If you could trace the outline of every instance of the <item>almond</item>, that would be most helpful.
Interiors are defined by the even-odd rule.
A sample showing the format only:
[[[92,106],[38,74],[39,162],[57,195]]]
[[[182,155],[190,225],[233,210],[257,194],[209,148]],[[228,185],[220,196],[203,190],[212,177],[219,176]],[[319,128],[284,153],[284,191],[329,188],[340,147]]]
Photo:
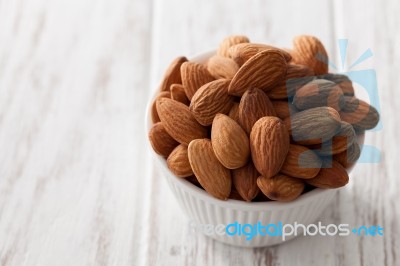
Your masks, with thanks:
[[[238,115],[240,124],[247,133],[249,134],[255,122],[262,117],[267,116],[276,116],[275,110],[271,102],[266,94],[262,90],[255,88],[249,88],[243,95],[240,101],[239,106]]]
[[[356,139],[356,134],[353,127],[348,123],[343,121],[341,123],[341,128],[337,134],[332,138],[332,140],[325,142],[320,145],[311,146],[311,148],[315,150],[319,155],[324,156],[337,154],[342,152],[346,150],[353,144]]]
[[[212,124],[211,139],[214,152],[216,156],[223,166],[229,169],[234,169],[239,168],[245,165],[248,161],[250,153],[249,140],[247,136],[245,131],[232,119],[225,115],[221,114],[217,114],[214,119]]]
[[[187,58],[182,56],[183,57],[178,57],[170,64],[165,73],[162,81],[160,87],[160,91],[169,91],[171,85],[174,84],[181,84],[182,82],[180,68],[183,63],[188,61]]]
[[[194,174],[193,173],[193,172],[190,165],[188,155],[188,149],[186,145],[180,144],[172,151],[168,157],[167,161],[167,165],[170,170],[178,177],[188,177]]]
[[[261,191],[269,198],[273,200],[282,201],[291,201],[299,197],[303,191],[305,186],[302,180],[287,176],[282,174],[279,174],[271,178],[268,178],[261,176],[257,179],[257,183]]]
[[[250,41],[248,37],[239,35],[233,35],[225,38],[220,44],[217,54],[226,57],[230,56],[229,55],[228,51],[231,46],[242,43],[249,43]]]
[[[325,79],[333,82],[337,84],[341,88],[344,95],[347,96],[354,96],[354,89],[352,83],[352,81],[345,75],[340,74],[326,73],[328,74],[321,75],[316,78],[323,79]]]
[[[228,114],[228,116],[238,123],[240,124],[239,119],[239,103],[236,103],[234,102]]]
[[[326,51],[323,45],[320,40],[313,36],[302,35],[294,38],[293,43],[294,52],[292,55],[293,59],[292,60],[293,63],[298,64],[305,65],[313,69],[316,75],[320,75],[328,73],[328,56]]]
[[[250,147],[252,159],[255,166],[259,173],[260,173],[266,178],[272,177],[278,173],[285,159],[289,149],[289,137],[288,130],[280,119],[275,117],[268,116],[260,119],[253,126],[250,136]]]
[[[200,64],[192,62],[186,62],[181,65],[181,69],[182,83],[185,89],[186,95],[190,101],[191,100],[196,91],[203,85],[210,82],[214,80],[212,76],[208,71],[206,67]]]
[[[239,67],[236,63],[236,62],[229,58],[218,55],[214,55],[209,59],[208,63],[207,68],[209,72],[213,77],[217,79],[221,78],[228,79],[232,79],[236,73],[239,69]]]
[[[297,108],[291,103],[283,100],[284,101],[271,101],[271,102],[273,106],[277,117],[278,117],[283,120],[290,116],[296,114],[294,113],[298,112]]]
[[[291,60],[291,55],[287,52],[283,50],[269,45],[252,43],[242,43],[230,47],[228,51],[229,57],[233,59],[239,66],[241,66],[252,57],[258,53],[262,51],[269,50],[274,50],[280,52],[284,57],[287,63]]]
[[[308,109],[316,107],[327,106],[331,107],[338,111],[344,106],[345,102],[344,96],[342,91],[338,85],[333,82],[326,80],[320,79],[311,81],[297,90],[293,99],[293,103],[297,109],[302,110]]]
[[[188,149],[189,161],[194,173],[202,187],[211,195],[218,199],[225,200],[229,197],[231,190],[232,181],[231,180],[231,175],[230,171],[223,166],[218,160],[214,153],[212,146],[211,141],[207,139],[197,139],[190,142]]]
[[[249,202],[253,200],[258,194],[260,190],[257,185],[257,179],[259,174],[251,161],[248,164],[240,168],[236,169],[232,171],[232,178],[233,184],[239,194],[244,200]]]
[[[228,88],[230,81],[225,79],[220,79],[211,82],[204,85],[197,91],[193,97],[189,107],[194,116],[199,123],[205,126],[211,125],[216,114],[219,113],[227,114],[230,110],[233,104],[234,97],[228,94]]]
[[[265,50],[258,53],[245,62],[233,78],[229,87],[229,94],[236,96],[242,96],[246,90],[250,88],[258,88],[267,91],[271,89],[278,84],[280,80],[284,78],[287,66],[285,59],[279,51],[273,50]]]
[[[299,112],[290,117],[286,118],[284,122],[290,133],[294,141],[298,144],[305,145],[318,144],[329,140],[340,130],[341,126],[341,122],[340,117],[337,111],[332,108],[328,107],[318,107]]]
[[[333,155],[333,159],[339,162],[344,168],[348,169],[350,168],[356,163],[360,156],[361,152],[359,144],[355,141],[347,150],[338,154]]]
[[[316,176],[320,170],[322,163],[317,154],[311,150],[303,146],[290,144],[289,151],[280,171],[284,174],[294,177],[303,179],[307,179],[312,178]]]
[[[160,122],[160,119],[157,111],[156,104],[157,100],[163,98],[171,98],[171,93],[168,91],[164,91],[159,93],[158,94],[152,104],[151,112],[152,122],[155,123]]]
[[[183,85],[179,84],[172,84],[170,88],[171,98],[172,99],[182,103],[189,106],[190,102],[186,95]]]
[[[178,144],[178,142],[169,135],[165,129],[163,123],[161,122],[157,122],[159,123],[154,124],[150,130],[148,136],[151,144],[155,152],[160,155],[166,157],[170,156],[169,155]]]
[[[379,120],[379,114],[375,108],[371,106],[367,103],[361,100],[354,97],[345,97],[345,104],[340,112],[340,116],[342,120],[348,122],[353,126],[356,131],[368,130],[374,128],[378,124]]]
[[[286,73],[284,79],[276,86],[267,92],[268,96],[272,99],[286,99],[293,96],[298,88],[311,81],[314,79],[314,74],[313,70],[306,66],[293,64],[288,64]]]
[[[304,180],[306,183],[319,188],[323,188],[327,189],[338,188],[344,186],[348,183],[349,179],[348,174],[346,170],[341,164],[334,160],[324,160],[322,167],[320,171],[317,176],[311,179]]]
[[[231,191],[231,192],[229,196],[229,199],[237,200],[241,201],[245,201],[244,200],[240,195],[239,193],[233,185]]]
[[[207,137],[207,129],[199,124],[190,111],[188,106],[174,100],[165,98],[162,98],[157,101],[157,110],[161,120],[167,132],[171,136],[177,141],[182,144],[188,145],[193,139],[203,138]]]

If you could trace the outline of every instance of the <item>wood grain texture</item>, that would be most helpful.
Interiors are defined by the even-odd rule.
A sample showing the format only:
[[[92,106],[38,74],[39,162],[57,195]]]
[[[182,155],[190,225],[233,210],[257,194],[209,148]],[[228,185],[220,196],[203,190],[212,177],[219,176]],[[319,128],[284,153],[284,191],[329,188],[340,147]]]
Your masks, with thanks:
[[[288,0],[283,4],[277,1],[211,1],[177,0],[55,1],[0,0],[0,265],[326,265],[400,265],[400,198],[398,120],[395,114],[400,113],[400,101],[397,95],[400,60],[398,26],[400,22],[400,4],[397,0],[307,1]],[[335,63],[340,62],[336,39],[349,38],[347,67],[367,49],[371,49],[374,56],[353,69],[375,68],[377,75],[381,107],[382,131],[367,132],[365,143],[380,148],[382,157],[380,164],[358,164],[352,172],[350,184],[338,194],[337,198],[321,217],[321,223],[348,223],[352,225],[382,225],[385,229],[385,237],[302,237],[281,245],[268,248],[245,249],[228,246],[214,241],[190,230],[189,223],[152,159],[144,128],[145,104],[150,95],[158,86],[164,70],[175,57],[182,55],[188,56],[216,48],[222,38],[230,34],[245,34],[254,42],[264,42],[281,47],[290,47],[292,36],[305,33],[318,36],[326,46],[327,51]]]

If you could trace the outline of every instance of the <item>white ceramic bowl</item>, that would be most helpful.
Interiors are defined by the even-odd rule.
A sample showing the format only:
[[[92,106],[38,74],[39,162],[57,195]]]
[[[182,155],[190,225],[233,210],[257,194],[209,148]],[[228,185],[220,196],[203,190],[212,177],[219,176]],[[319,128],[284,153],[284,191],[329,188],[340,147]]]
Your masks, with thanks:
[[[260,221],[263,225],[270,224],[276,224],[281,221],[284,224],[294,224],[295,222],[307,225],[316,222],[323,211],[332,200],[339,189],[315,189],[304,194],[292,202],[278,202],[274,201],[264,202],[247,202],[230,199],[226,201],[219,200],[211,196],[202,189],[197,187],[184,179],[176,177],[168,168],[165,159],[154,152],[157,162],[171,189],[184,211],[195,226],[203,225],[210,225],[215,228],[218,225],[227,225],[236,222],[240,224],[256,224]],[[226,234],[212,234],[209,226],[205,234],[221,242],[236,246],[249,247],[264,247],[282,243],[287,241],[295,237],[294,235],[287,237],[284,242],[280,236],[266,236],[256,235],[251,240],[247,240],[245,235],[238,235],[230,236]],[[147,133],[150,129],[152,124],[151,119],[151,104],[155,98],[156,94],[154,94],[147,107],[146,124]],[[215,52],[208,52],[192,58],[191,61],[204,62]],[[195,227],[197,231],[201,227]],[[363,137],[359,141],[363,142]]]

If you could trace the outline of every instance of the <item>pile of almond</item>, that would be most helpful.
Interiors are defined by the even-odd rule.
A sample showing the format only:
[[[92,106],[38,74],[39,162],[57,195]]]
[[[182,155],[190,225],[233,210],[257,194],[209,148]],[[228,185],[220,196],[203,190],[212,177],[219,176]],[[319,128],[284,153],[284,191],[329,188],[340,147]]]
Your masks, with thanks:
[[[223,200],[230,198],[251,201],[269,200],[290,201],[313,188],[337,188],[348,184],[349,177],[346,170],[354,164],[360,155],[360,148],[356,136],[377,125],[379,117],[376,109],[355,97],[352,82],[346,75],[328,73],[328,55],[322,43],[316,37],[303,35],[295,38],[292,49],[281,49],[269,45],[252,43],[244,36],[231,36],[224,39],[216,53],[205,64],[189,61],[184,57],[176,58],[167,69],[158,94],[152,107],[153,125],[149,133],[149,139],[156,153],[166,158],[169,169],[178,177],[184,178],[207,191],[210,195]]]

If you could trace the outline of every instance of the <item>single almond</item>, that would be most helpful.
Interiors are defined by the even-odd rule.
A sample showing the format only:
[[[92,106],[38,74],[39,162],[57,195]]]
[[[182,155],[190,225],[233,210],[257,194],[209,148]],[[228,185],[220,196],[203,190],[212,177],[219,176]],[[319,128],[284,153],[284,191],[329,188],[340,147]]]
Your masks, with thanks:
[[[293,43],[294,53],[292,53],[292,63],[298,64],[305,65],[313,69],[316,75],[320,75],[328,73],[328,56],[326,51],[321,41],[315,37],[306,35],[301,35],[294,38]]]
[[[161,120],[166,130],[170,136],[180,143],[187,145],[194,139],[204,138],[207,137],[207,129],[198,123],[191,112],[190,113],[189,107],[179,102],[166,98],[162,98],[157,101],[157,110]]]
[[[251,131],[250,138],[250,147],[252,159],[255,166],[259,173],[260,173],[267,178],[274,176],[278,173],[288,153],[290,140],[289,137],[288,130],[280,119],[276,117],[267,116],[260,119],[255,123]]]
[[[356,163],[360,156],[361,152],[361,150],[359,144],[355,141],[347,150],[333,156],[333,159],[341,164],[344,168],[348,169],[350,168]]]
[[[236,169],[241,167],[245,165],[248,161],[250,153],[249,141],[248,137],[243,129],[232,119],[225,115],[221,114],[217,114],[214,119],[212,125],[211,136],[211,140],[215,155],[221,163],[224,166],[229,169]]]
[[[255,88],[249,88],[243,95],[240,101],[238,113],[239,119],[240,124],[247,133],[250,134],[252,128],[255,122],[262,117],[267,116],[276,116],[275,110],[271,102],[266,94],[262,90]]]
[[[234,102],[228,114],[228,116],[238,123],[240,124],[239,119],[239,103]]]
[[[306,84],[297,90],[293,99],[293,103],[297,109],[302,110],[313,108],[315,107],[328,106],[338,111],[344,106],[345,102],[344,96],[342,90],[338,85],[333,82],[327,80],[321,79],[316,79]]]
[[[308,179],[312,178],[316,176],[320,170],[322,163],[317,154],[311,150],[303,146],[290,144],[289,151],[280,171],[284,174],[294,177],[304,179]]]
[[[329,140],[340,130],[341,126],[341,122],[340,117],[337,111],[330,107],[317,107],[296,113],[292,116],[285,119],[284,122],[290,133],[293,139],[297,144],[306,145],[318,144]]]
[[[189,143],[188,149],[189,161],[194,173],[202,187],[211,195],[216,198],[223,200],[225,200],[230,196],[232,182],[230,170],[224,167],[218,160],[214,153],[212,146],[211,141],[207,139],[196,139]]]
[[[183,63],[188,61],[186,57],[180,56],[182,57],[178,57],[174,60],[171,63],[167,69],[164,75],[164,77],[161,83],[160,87],[160,91],[169,91],[171,85],[174,84],[181,84],[182,82],[180,68]]]
[[[190,102],[186,95],[183,85],[179,84],[172,84],[170,88],[171,98],[172,99],[182,103],[189,106]]]
[[[298,112],[297,108],[291,103],[287,101],[283,100],[281,101],[271,101],[272,104],[276,114],[276,116],[283,120]]]
[[[329,189],[338,188],[344,186],[348,183],[349,179],[348,174],[346,170],[341,164],[334,160],[324,160],[322,167],[317,176],[313,177],[315,178],[305,180],[306,183],[311,185],[315,187]]]
[[[190,165],[188,155],[188,149],[186,145],[180,144],[172,151],[168,157],[167,161],[167,165],[170,170],[178,177],[188,177],[194,174],[193,173],[193,172]]]
[[[337,84],[341,88],[344,95],[347,96],[354,96],[354,89],[352,83],[352,81],[345,75],[340,74],[326,73],[328,74],[321,75],[316,78],[321,79],[325,79],[333,82]]]
[[[206,84],[201,87],[194,95],[191,102],[189,107],[194,116],[199,123],[205,126],[211,125],[216,114],[219,113],[227,114],[230,110],[233,104],[234,97],[228,94],[228,88],[230,80],[223,79],[219,79]]]
[[[229,57],[233,59],[239,66],[241,66],[252,57],[258,53],[262,51],[269,50],[275,50],[281,53],[284,57],[287,63],[291,60],[291,55],[287,52],[281,49],[269,45],[252,43],[241,43],[230,47],[228,51]]]
[[[236,63],[236,62],[229,58],[218,55],[213,55],[208,61],[207,68],[210,74],[216,79],[224,78],[225,79],[232,79],[236,73],[238,71],[239,67]]]
[[[210,82],[215,80],[204,65],[193,62],[186,62],[181,65],[181,71],[182,83],[185,89],[186,96],[191,100],[196,91],[203,85]]]
[[[281,174],[276,175],[276,176],[269,178],[261,176],[257,179],[257,183],[261,191],[269,198],[273,200],[282,201],[286,202],[294,200],[300,196],[303,191],[305,186],[303,180],[295,178]]]
[[[229,87],[229,94],[236,96],[242,96],[246,90],[250,88],[258,88],[267,91],[271,89],[280,82],[280,80],[284,78],[287,68],[287,64],[284,57],[279,51],[273,50],[265,50],[256,54],[243,64],[232,80]]]
[[[379,121],[379,114],[375,108],[367,103],[361,100],[354,97],[345,97],[345,102],[344,106],[340,112],[340,116],[342,120],[348,122],[353,126],[356,131],[361,131],[371,129],[377,125]]]
[[[253,200],[258,194],[260,190],[257,185],[257,179],[259,175],[253,163],[250,161],[248,164],[240,168],[236,169],[232,171],[232,178],[233,184],[237,191],[244,200],[249,202]]]
[[[169,135],[165,129],[164,124],[161,122],[157,122],[159,123],[154,124],[150,130],[148,134],[149,139],[154,151],[158,154],[167,158],[170,154],[179,143]]]
[[[161,93],[160,91],[154,100],[152,104],[151,111],[152,122],[155,123],[160,122],[160,119],[157,111],[156,104],[157,100],[163,98],[171,98],[171,93],[168,91],[162,91]]]
[[[220,44],[217,54],[226,57],[230,56],[229,55],[228,51],[231,46],[242,43],[249,43],[250,41],[248,37],[240,35],[233,35],[225,38]]]

